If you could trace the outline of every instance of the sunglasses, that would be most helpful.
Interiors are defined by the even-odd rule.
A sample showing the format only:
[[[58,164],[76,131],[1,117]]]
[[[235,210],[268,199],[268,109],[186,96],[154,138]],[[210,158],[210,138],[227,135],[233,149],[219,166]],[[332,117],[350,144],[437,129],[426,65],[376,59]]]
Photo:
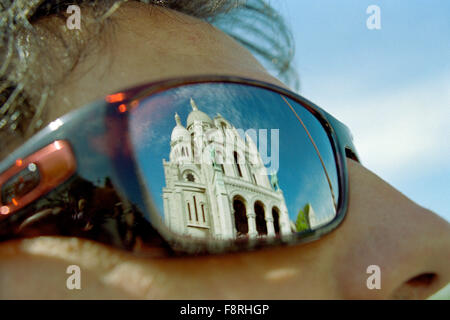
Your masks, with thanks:
[[[115,93],[55,120],[0,163],[0,240],[48,235],[86,238],[146,256],[219,253],[301,243],[318,239],[336,228],[343,220],[347,210],[348,196],[348,181],[346,157],[358,160],[350,132],[346,126],[321,109],[297,94],[271,84],[237,77],[221,76],[198,76],[156,82]]]

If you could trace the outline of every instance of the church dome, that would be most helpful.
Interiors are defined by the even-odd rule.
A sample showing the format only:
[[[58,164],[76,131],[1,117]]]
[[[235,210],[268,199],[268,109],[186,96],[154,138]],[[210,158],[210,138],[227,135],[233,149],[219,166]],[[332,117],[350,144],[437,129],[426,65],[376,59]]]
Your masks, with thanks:
[[[175,141],[181,138],[181,140],[189,140],[190,138],[190,134],[186,129],[181,123],[181,121],[179,116],[176,112],[175,117],[175,119],[177,124],[174,128],[171,135],[171,141]]]
[[[191,98],[190,102],[193,110],[189,115],[187,119],[187,125],[188,129],[195,121],[197,121],[210,124],[210,126],[214,126],[214,124],[211,118],[205,113],[199,110],[193,99]]]

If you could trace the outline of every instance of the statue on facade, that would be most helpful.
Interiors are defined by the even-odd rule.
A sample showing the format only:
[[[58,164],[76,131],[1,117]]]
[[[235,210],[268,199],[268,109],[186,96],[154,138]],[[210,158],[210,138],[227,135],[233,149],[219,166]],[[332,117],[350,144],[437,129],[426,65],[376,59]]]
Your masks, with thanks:
[[[271,181],[270,179],[272,187],[276,191],[280,189],[278,181],[278,179],[277,175],[275,171],[273,171],[271,175]]]

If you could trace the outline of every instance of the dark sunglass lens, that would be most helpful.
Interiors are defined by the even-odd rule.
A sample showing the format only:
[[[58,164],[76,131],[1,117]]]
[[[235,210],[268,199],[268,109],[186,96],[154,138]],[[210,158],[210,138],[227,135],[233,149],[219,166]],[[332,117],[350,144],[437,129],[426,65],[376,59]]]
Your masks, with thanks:
[[[284,239],[297,233],[320,228],[333,220],[336,216],[339,194],[337,169],[332,145],[326,130],[316,116],[306,108],[288,97],[267,89],[246,85],[227,83],[204,83],[174,88],[142,100],[139,107],[130,112],[129,125],[134,153],[149,200],[147,204],[159,212],[162,223],[175,234],[191,239],[250,240]]]

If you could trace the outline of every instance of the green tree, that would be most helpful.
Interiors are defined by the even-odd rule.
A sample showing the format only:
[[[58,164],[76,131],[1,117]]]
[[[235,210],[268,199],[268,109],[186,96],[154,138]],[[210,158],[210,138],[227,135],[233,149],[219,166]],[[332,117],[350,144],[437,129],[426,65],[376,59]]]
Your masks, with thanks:
[[[309,214],[310,204],[306,204],[304,208],[299,210],[298,215],[296,221],[296,226],[297,232],[298,232],[310,229],[309,218]]]

